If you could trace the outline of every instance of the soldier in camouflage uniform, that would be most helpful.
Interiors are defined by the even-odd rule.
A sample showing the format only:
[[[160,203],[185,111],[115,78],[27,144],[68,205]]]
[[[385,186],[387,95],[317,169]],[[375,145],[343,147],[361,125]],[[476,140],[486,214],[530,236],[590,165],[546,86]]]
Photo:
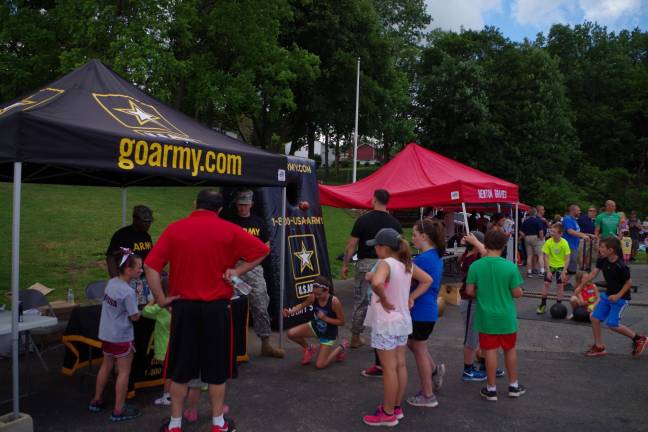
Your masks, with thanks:
[[[356,219],[346,247],[341,272],[342,279],[346,279],[348,275],[349,263],[357,250],[357,260],[354,289],[354,306],[351,331],[352,335],[350,348],[358,348],[366,343],[361,337],[364,327],[364,323],[369,301],[368,293],[370,288],[370,282],[366,280],[366,275],[377,262],[377,256],[373,246],[368,246],[366,242],[373,239],[379,230],[383,228],[392,228],[402,234],[402,228],[398,220],[388,213],[387,206],[389,199],[389,192],[378,188],[374,193],[372,204],[373,209]]]
[[[248,296],[252,317],[254,330],[262,342],[261,352],[263,356],[278,358],[284,357],[284,350],[272,346],[269,339],[271,334],[270,319],[268,311],[269,297],[262,266],[258,265],[248,272],[239,277],[253,288]],[[251,213],[253,202],[253,192],[249,190],[243,190],[238,192],[235,202],[236,206],[236,214],[228,219],[265,243],[269,243],[269,233],[263,219]]]

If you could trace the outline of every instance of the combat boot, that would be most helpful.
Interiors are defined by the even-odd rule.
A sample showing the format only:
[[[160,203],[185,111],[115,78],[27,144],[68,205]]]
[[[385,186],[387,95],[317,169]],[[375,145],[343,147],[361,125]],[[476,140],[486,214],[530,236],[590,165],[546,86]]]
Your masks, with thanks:
[[[261,354],[263,356],[275,358],[283,358],[286,352],[282,349],[273,347],[270,342],[269,337],[264,337],[266,338],[262,338]]]
[[[353,334],[351,339],[350,346],[352,348],[359,348],[365,345],[366,345],[366,343],[359,334]]]

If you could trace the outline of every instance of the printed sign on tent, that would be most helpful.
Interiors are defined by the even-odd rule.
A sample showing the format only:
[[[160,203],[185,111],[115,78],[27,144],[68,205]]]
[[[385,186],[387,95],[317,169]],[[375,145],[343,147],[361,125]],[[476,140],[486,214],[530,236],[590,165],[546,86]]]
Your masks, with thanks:
[[[320,271],[316,239],[314,234],[302,234],[300,235],[293,235],[288,237],[289,253],[291,260],[292,275],[295,286],[295,296],[298,298],[306,297],[312,290],[312,283],[315,278],[320,275]]]

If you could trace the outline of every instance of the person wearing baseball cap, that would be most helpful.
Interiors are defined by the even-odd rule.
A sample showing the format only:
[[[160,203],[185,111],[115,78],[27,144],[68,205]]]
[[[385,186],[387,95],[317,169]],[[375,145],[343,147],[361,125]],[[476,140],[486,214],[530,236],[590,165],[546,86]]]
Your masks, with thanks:
[[[257,335],[261,340],[261,354],[266,357],[277,358],[283,358],[285,354],[284,350],[273,346],[270,341],[271,331],[270,317],[268,312],[269,298],[262,265],[258,265],[248,272],[239,277],[253,288],[248,297],[253,320],[253,326]],[[254,194],[252,190],[244,189],[238,191],[234,200],[236,211],[233,215],[226,216],[227,220],[238,225],[250,234],[269,245],[269,232],[264,220],[251,212],[254,203],[253,198]]]
[[[377,352],[382,365],[384,392],[382,402],[374,413],[363,417],[364,423],[373,426],[395,426],[403,416],[401,405],[407,382],[407,372],[405,355],[407,350],[408,337],[412,332],[412,320],[409,308],[431,287],[432,279],[425,271],[413,264],[409,244],[398,231],[392,228],[383,228],[377,232],[374,238],[366,242],[367,246],[373,246],[379,260],[374,271],[370,273],[370,278],[372,292],[365,320],[363,324],[371,328],[371,345]],[[410,292],[412,281],[418,281],[416,288]]]

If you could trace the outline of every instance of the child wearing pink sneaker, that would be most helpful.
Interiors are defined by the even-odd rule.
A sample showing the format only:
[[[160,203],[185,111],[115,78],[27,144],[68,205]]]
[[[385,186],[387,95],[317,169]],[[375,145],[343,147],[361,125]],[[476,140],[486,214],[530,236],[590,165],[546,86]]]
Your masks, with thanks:
[[[208,386],[208,385],[199,378],[193,379],[188,382],[188,390],[186,404],[187,402],[187,407],[183,413],[183,418],[189,423],[196,423],[198,420],[198,409],[201,391],[206,391]],[[223,415],[227,415],[229,412],[229,406],[225,403],[223,406]]]
[[[395,426],[404,416],[401,404],[407,385],[407,371],[405,357],[407,347],[408,335],[412,333],[412,322],[410,310],[415,300],[428,290],[432,281],[431,277],[412,263],[412,258],[408,242],[393,228],[384,228],[377,232],[375,239],[367,241],[368,246],[374,246],[379,260],[375,272],[371,279],[372,293],[364,325],[371,328],[371,346],[377,350],[383,372],[383,401],[372,415],[363,416],[364,423],[371,426]],[[410,293],[412,279],[418,281],[418,287]]]
[[[287,334],[290,339],[302,347],[303,353],[302,365],[308,365],[317,352],[315,368],[323,369],[329,366],[334,360],[339,362],[344,360],[349,343],[345,339],[336,348],[335,344],[338,334],[338,327],[344,325],[345,320],[341,302],[333,293],[333,286],[328,278],[319,275],[313,283],[313,291],[304,302],[290,308],[286,308],[282,311],[285,318],[313,305],[313,318],[310,322],[298,325],[290,329]],[[318,337],[319,343],[319,351],[312,345],[306,342],[306,338]]]

